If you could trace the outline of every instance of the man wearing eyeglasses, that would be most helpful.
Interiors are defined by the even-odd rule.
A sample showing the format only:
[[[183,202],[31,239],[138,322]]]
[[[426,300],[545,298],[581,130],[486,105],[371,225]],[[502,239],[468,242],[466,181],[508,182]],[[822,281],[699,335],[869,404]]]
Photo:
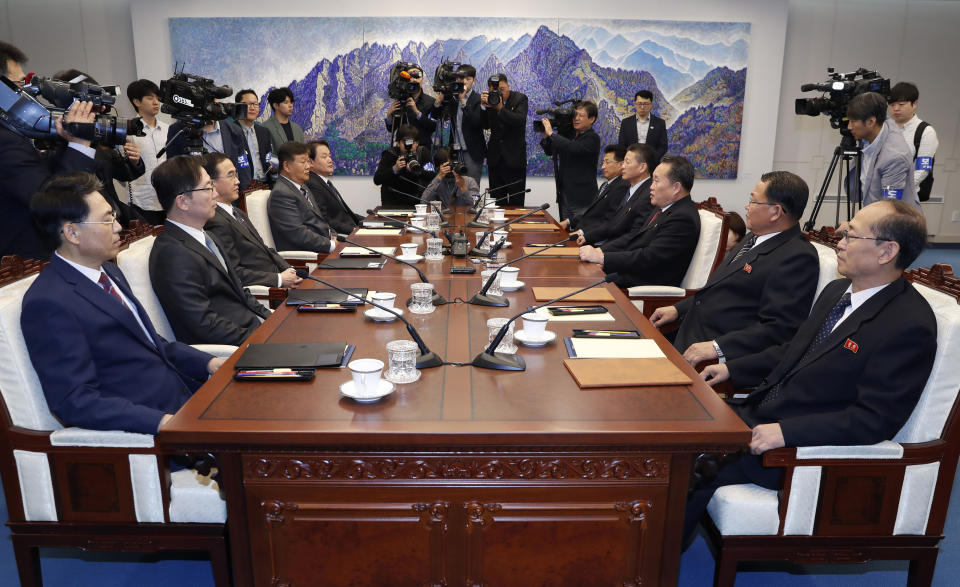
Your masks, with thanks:
[[[151,180],[166,214],[164,229],[153,245],[149,260],[150,277],[155,292],[178,340],[190,344],[217,344],[240,345],[271,313],[245,290],[222,243],[203,228],[214,215],[217,207],[212,180],[197,157],[179,156],[167,160],[154,170]]]
[[[708,360],[724,362],[754,353],[789,340],[806,317],[813,301],[819,274],[818,256],[815,249],[802,234],[798,223],[803,214],[809,193],[807,183],[795,174],[785,171],[775,171],[763,175],[755,187],[746,206],[746,225],[750,231],[735,248],[730,251],[704,286],[692,296],[673,306],[658,308],[651,316],[651,321],[657,328],[681,320],[673,343],[693,367]]]
[[[120,228],[115,211],[100,193],[101,185],[93,174],[80,172],[53,178],[31,201],[31,215],[48,246],[55,250],[49,265],[37,278],[24,296],[21,323],[24,339],[50,409],[64,425],[103,430],[123,430],[152,435],[224,361],[180,343],[165,340],[157,333],[119,268],[110,261],[118,254]]]
[[[937,348],[936,320],[927,302],[902,275],[923,249],[927,238],[924,216],[910,204],[895,200],[885,200],[862,208],[850,222],[837,246],[838,270],[844,277],[828,284],[792,340],[757,353],[705,368],[700,375],[711,385],[729,379],[737,389],[754,388],[751,393],[731,399],[732,407],[753,431],[748,454],[718,470],[715,478],[693,490],[688,499],[684,536],[689,541],[714,491],[722,485],[750,483],[777,490],[781,485],[782,468],[763,468],[759,454],[783,446],[868,445],[892,438],[911,415],[931,371]]]
[[[627,147],[638,142],[651,146],[656,153],[655,165],[659,163],[668,150],[668,139],[665,121],[661,118],[652,114],[654,94],[648,90],[638,90],[635,94],[634,102],[635,114],[623,119],[618,134],[618,144]]]

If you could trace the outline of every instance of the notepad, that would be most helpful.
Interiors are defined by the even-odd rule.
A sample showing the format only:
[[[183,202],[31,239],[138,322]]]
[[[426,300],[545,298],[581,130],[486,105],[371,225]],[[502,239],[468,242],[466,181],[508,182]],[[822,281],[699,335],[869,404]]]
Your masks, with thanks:
[[[574,322],[597,321],[615,321],[615,318],[608,312],[600,314],[592,314],[570,315],[558,316],[552,315],[546,307],[536,310],[537,314],[547,317],[549,322]]]
[[[557,231],[560,229],[551,223],[538,223],[518,222],[511,225],[511,229],[518,231]]]
[[[387,216],[412,216],[416,215],[416,210],[385,210],[381,209],[377,213]]]
[[[390,255],[394,255],[396,251],[396,247],[369,247],[374,250],[372,251],[359,247],[353,246],[348,246],[339,252],[341,257],[352,257],[375,256],[381,254]]]
[[[389,227],[385,228],[361,228],[356,230],[355,235],[360,236],[369,236],[392,235],[398,235],[402,234],[402,229]]]
[[[546,251],[541,252],[536,254],[539,257],[579,257],[579,247],[573,247],[555,246]],[[525,246],[522,252],[525,255],[531,254],[541,250],[545,247]]]
[[[664,354],[654,340],[641,338],[628,340],[622,339],[573,338],[565,338],[570,358],[582,359],[603,358],[665,358]]]
[[[690,385],[692,379],[666,358],[641,358],[639,359],[565,359],[563,363],[580,388],[676,385]]]
[[[347,347],[346,341],[336,342],[292,343],[273,343],[249,344],[235,364],[235,369],[311,368],[340,365]]]
[[[613,302],[614,298],[610,292],[602,286],[598,286],[564,299],[564,302]],[[541,287],[532,287],[534,297],[537,302],[543,302],[555,299],[574,291],[580,288],[556,287]]]

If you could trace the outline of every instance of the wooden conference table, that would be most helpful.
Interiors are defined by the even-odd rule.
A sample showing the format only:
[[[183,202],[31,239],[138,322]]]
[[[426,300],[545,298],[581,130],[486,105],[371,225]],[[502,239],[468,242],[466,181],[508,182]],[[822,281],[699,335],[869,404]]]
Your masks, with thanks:
[[[173,452],[208,451],[217,455],[227,498],[231,556],[235,585],[361,585],[365,586],[438,585],[673,585],[677,581],[685,500],[692,459],[698,452],[735,450],[749,441],[750,431],[682,359],[615,286],[606,285],[616,302],[607,305],[616,322],[550,322],[559,339],[576,327],[635,329],[658,342],[669,358],[693,378],[691,386],[580,389],[562,365],[566,353],[563,343],[519,350],[527,365],[523,373],[447,365],[422,371],[422,377],[375,404],[360,404],[339,395],[338,386],[351,378],[347,369],[319,370],[312,382],[236,382],[231,378],[236,355],[201,388],[158,435],[161,443]],[[526,287],[507,296],[510,308],[449,304],[428,315],[405,314],[432,350],[450,362],[468,362],[487,345],[487,317],[512,316],[535,301],[530,288],[540,285],[582,287],[603,277],[599,268],[574,259],[534,257],[517,264]],[[359,312],[347,314],[300,314],[281,306],[247,342],[344,341],[357,346],[354,356],[386,359],[385,343],[409,337],[402,322],[372,323]],[[405,300],[417,273],[390,261],[382,270],[317,270],[314,274],[337,285],[392,291]],[[418,264],[443,297],[468,299],[479,289],[480,275],[450,275],[448,259]],[[523,243],[559,241],[565,232],[512,232],[506,258],[518,257]],[[360,243],[378,245],[423,242],[424,236],[355,236]],[[450,222],[463,224],[460,212]]]

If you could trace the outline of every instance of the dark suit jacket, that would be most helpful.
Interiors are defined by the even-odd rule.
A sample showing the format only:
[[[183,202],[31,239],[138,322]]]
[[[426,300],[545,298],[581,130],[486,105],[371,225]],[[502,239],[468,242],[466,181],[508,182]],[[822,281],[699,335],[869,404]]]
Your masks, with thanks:
[[[0,256],[16,254],[26,258],[48,259],[51,253],[43,244],[39,235],[30,218],[29,211],[30,200],[44,182],[54,173],[65,173],[73,171],[95,171],[95,160],[74,149],[66,148],[51,158],[44,157],[35,148],[30,140],[0,126]]]
[[[488,146],[487,159],[489,167],[499,166],[510,169],[525,169],[527,165],[526,143],[525,138],[528,109],[528,97],[520,92],[511,91],[509,98],[504,102],[504,106],[499,113],[495,108],[489,107],[485,110],[486,118],[483,127],[491,130]]]
[[[472,91],[463,107],[462,123],[464,140],[467,153],[476,161],[482,162],[487,153],[487,145],[483,131],[486,114],[481,108],[481,101],[480,94],[476,91]],[[439,120],[444,113],[444,108],[450,117],[451,125],[450,137],[455,137],[457,122],[457,111],[461,103],[457,101],[443,107],[436,105],[432,114],[433,118]],[[457,144],[455,139],[451,138],[451,145],[455,148]]]
[[[395,147],[383,151],[373,178],[374,184],[381,187],[381,206],[395,208],[412,208],[419,203],[423,190],[435,176],[435,172],[423,171],[419,177],[411,174],[405,169],[396,175],[392,169],[399,156],[399,152]],[[425,161],[420,161],[422,165]]]
[[[330,252],[330,227],[312,195],[306,200],[300,191],[295,188],[291,182],[284,177],[280,177],[271,191],[268,203],[268,209],[270,225],[275,244],[279,250],[291,250],[312,251],[325,254]]]
[[[342,234],[350,234],[360,223],[361,218],[353,212],[344,200],[338,190],[330,185],[327,180],[312,172],[306,186],[313,195],[321,210],[324,217],[335,231]]]
[[[399,113],[400,123],[405,124],[409,123],[417,128],[419,132],[419,145],[426,147],[431,154],[433,153],[432,134],[436,129],[437,125],[436,121],[431,118],[431,114],[435,109],[436,103],[434,98],[421,91],[419,96],[415,100],[418,110],[422,113],[419,118],[414,117],[413,113],[404,106],[400,107]],[[385,118],[385,123],[386,131],[393,133],[393,118]]]
[[[32,364],[38,375],[50,409],[64,425],[103,430],[118,430],[154,434],[164,413],[175,413],[208,376],[206,366],[212,356],[175,341],[166,341],[156,332],[147,314],[135,297],[119,268],[109,262],[102,267],[135,308],[153,342],[148,339],[130,311],[55,254],[24,296],[21,326]]]
[[[584,236],[587,243],[592,244],[604,241],[602,248],[604,252],[625,250],[628,246],[634,235],[645,227],[650,217],[657,210],[650,200],[650,186],[651,180],[647,178],[626,204],[622,206],[622,201],[628,192],[630,187],[627,182],[623,182],[626,187],[619,196],[613,215],[608,222],[584,231]]]
[[[142,159],[135,164],[114,149],[101,148],[97,147],[95,158],[95,169],[94,173],[103,184],[102,194],[118,212],[118,221],[124,229],[128,228],[131,220],[146,221],[143,217],[117,194],[114,184],[114,179],[124,182],[128,182],[144,175],[145,171],[145,166]]]
[[[691,297],[675,305],[682,319],[673,345],[681,352],[694,343],[715,340],[728,360],[759,352],[767,347],[784,343],[792,338],[800,324],[807,318],[814,296],[819,274],[819,264],[816,250],[803,236],[799,226],[794,226],[748,250],[735,264],[729,264],[751,235],[746,235],[739,246],[731,250],[704,286]]]
[[[700,222],[698,210],[691,198],[687,196],[677,201],[658,217],[635,233],[628,242],[626,250],[604,252],[604,272],[609,273],[619,273],[619,278],[614,282],[621,287],[650,284],[679,286],[690,263],[699,238]]]
[[[241,190],[245,188],[252,180],[252,163],[248,159],[245,166],[240,166],[240,155],[248,156],[248,147],[242,131],[235,122],[228,120],[220,120],[219,125],[223,147],[223,152],[234,164],[236,168]],[[187,155],[186,134],[181,134],[169,144],[167,152],[167,159],[180,155]],[[176,121],[169,127],[167,141],[178,133],[183,127],[182,121]],[[210,150],[209,146],[204,144],[205,149]]]
[[[760,384],[758,388],[735,408],[748,426],[779,421],[787,446],[872,444],[893,437],[912,413],[932,368],[937,346],[937,327],[934,315],[926,301],[902,276],[874,295],[836,327],[808,357],[802,357],[829,313],[851,283],[845,278],[827,284],[807,319],[789,342],[728,363],[734,385],[739,388]],[[766,404],[760,404],[776,383],[782,384],[779,393]]]
[[[645,143],[653,148],[656,153],[657,163],[665,155],[668,149],[668,139],[665,121],[661,118],[651,114],[649,118],[650,124],[646,138]],[[637,125],[637,118],[635,114],[622,120],[618,135],[618,144],[628,147],[638,142]]]
[[[230,264],[224,244],[213,238],[227,263],[226,271],[214,254],[188,234],[168,220],[153,246],[149,260],[149,268],[152,285],[178,340],[190,344],[202,343],[239,345],[261,324],[260,318],[267,318],[271,313],[243,288],[240,279]]]
[[[291,267],[275,250],[267,246],[245,213],[237,208],[233,208],[245,221],[239,221],[217,205],[215,216],[207,222],[204,229],[212,234],[224,247],[223,252],[239,277],[243,286],[260,285],[271,287],[278,287],[277,274]]]
[[[259,123],[255,123],[253,128],[256,139],[256,148],[257,152],[249,153],[249,144],[246,143],[246,136],[243,132],[243,126],[238,122],[234,121],[237,126],[240,130],[252,165],[253,157],[258,157],[260,162],[261,167],[265,176],[268,176],[270,167],[266,156],[272,152],[275,156],[277,152],[273,150],[271,134],[269,130]],[[251,166],[251,178],[253,175],[253,169]]]
[[[601,138],[591,127],[577,136],[564,136],[558,133],[541,139],[541,145],[548,156],[557,153],[560,179],[560,191],[557,195],[557,201],[565,208],[584,209],[596,198],[598,192],[596,183],[598,158],[601,150]]]
[[[595,229],[605,224],[611,220],[617,211],[618,207],[627,191],[629,185],[618,176],[600,186],[597,197],[588,207],[581,212],[571,215],[569,227],[570,231],[581,229],[585,232]]]

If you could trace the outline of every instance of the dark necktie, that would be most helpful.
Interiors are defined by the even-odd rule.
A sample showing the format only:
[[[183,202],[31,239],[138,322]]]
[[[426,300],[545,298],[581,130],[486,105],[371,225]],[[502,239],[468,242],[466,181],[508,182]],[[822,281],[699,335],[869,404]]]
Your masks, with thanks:
[[[309,208],[313,209],[314,205],[310,196],[306,188],[301,185],[300,191],[306,202]]]
[[[234,217],[242,226],[247,224],[246,220],[238,208],[233,208],[232,213]]]
[[[598,194],[598,199],[603,198],[608,188],[609,184],[609,182],[605,182],[600,188]]]
[[[798,364],[806,358],[829,336],[839,320],[843,316],[845,311],[851,304],[851,295],[848,291],[839,299],[837,303],[829,313],[815,336],[801,358]],[[766,404],[774,399],[779,393],[782,383],[777,383],[767,394],[761,402],[761,405]]]
[[[98,281],[99,285],[109,294],[128,310],[131,310],[129,306],[125,303],[123,299],[116,290],[105,272],[101,271],[99,280]]]
[[[755,244],[757,239],[756,235],[751,235],[751,237],[747,239],[743,245],[734,257],[729,264],[732,265],[750,250]]]
[[[652,224],[657,217],[662,213],[662,209],[657,209],[657,210],[653,216],[652,216],[648,222],[648,225],[652,225]]]

